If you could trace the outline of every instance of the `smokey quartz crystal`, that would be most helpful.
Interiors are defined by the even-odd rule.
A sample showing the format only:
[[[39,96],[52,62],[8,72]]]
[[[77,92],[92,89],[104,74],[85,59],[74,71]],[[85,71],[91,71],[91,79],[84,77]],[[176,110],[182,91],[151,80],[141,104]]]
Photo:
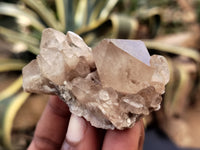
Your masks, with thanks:
[[[86,45],[82,38],[74,33],[69,31],[66,35],[60,32],[50,28],[43,31],[40,49],[40,53],[35,60],[33,60],[23,68],[23,87],[25,91],[30,92],[37,93],[54,94],[59,96],[69,107],[71,113],[83,117],[87,120],[94,126],[98,128],[109,129],[123,129],[132,127],[137,120],[155,110],[159,110],[162,99],[161,96],[165,90],[165,86],[169,80],[169,73],[167,61],[163,56],[156,55],[150,56],[143,42],[138,40],[104,39],[98,45],[92,49]]]

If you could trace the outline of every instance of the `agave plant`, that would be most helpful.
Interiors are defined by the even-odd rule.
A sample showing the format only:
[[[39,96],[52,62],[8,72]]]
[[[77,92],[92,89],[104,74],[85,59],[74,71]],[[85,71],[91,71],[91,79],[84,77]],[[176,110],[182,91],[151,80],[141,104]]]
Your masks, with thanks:
[[[87,43],[92,46],[101,39],[105,37],[114,38],[129,38],[131,39],[143,37],[140,32],[141,26],[145,25],[149,28],[148,36],[143,36],[150,38],[156,35],[160,22],[160,10],[156,8],[151,9],[147,9],[144,11],[135,11],[136,7],[140,5],[138,0],[128,1],[124,1],[131,3],[130,5],[135,7],[128,10],[120,10],[121,5],[125,5],[123,1],[115,0],[110,1],[108,0],[57,0],[53,1],[47,0],[20,0],[16,3],[10,3],[0,2],[0,17],[9,16],[9,20],[11,17],[11,25],[3,25],[3,22],[0,23],[0,33],[4,40],[11,42],[12,44],[11,52],[13,57],[0,57],[0,73],[16,74],[17,78],[0,91],[0,145],[8,149],[12,149],[11,135],[14,118],[19,110],[31,95],[22,91],[22,77],[20,72],[24,65],[32,59],[39,53],[39,44],[41,35],[44,28],[50,27],[63,32],[70,30],[75,32],[84,38]],[[164,105],[164,111],[168,114],[174,114],[179,103],[182,99],[183,85],[187,85],[191,78],[189,69],[182,64],[175,63],[178,56],[184,56],[197,63],[193,65],[199,66],[200,61],[200,57],[198,52],[192,49],[173,46],[152,41],[146,40],[145,43],[152,54],[157,53],[165,55],[168,59],[171,72],[171,79],[166,91]],[[200,84],[190,85],[190,88],[197,88]],[[195,70],[195,74],[199,74],[199,70]],[[2,78],[6,81],[10,76]],[[126,15],[122,14],[121,12],[126,12]],[[130,15],[133,11],[135,15]]]

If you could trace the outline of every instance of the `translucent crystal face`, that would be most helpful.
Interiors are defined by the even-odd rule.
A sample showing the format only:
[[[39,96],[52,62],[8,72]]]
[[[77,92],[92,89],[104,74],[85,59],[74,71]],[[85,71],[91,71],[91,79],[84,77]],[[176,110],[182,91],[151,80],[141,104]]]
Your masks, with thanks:
[[[166,59],[162,56],[154,55],[155,56],[150,56],[143,42],[136,40],[105,39],[92,49],[85,44],[81,37],[72,32],[69,32],[65,35],[58,31],[49,28],[44,30],[43,33],[40,47],[41,51],[36,60],[34,60],[23,68],[23,86],[25,91],[37,93],[56,94],[68,105],[71,112],[79,116],[82,116],[92,124],[93,126],[106,129],[122,129],[130,127],[141,117],[148,114],[152,111],[160,108],[161,99],[160,95],[164,93],[165,86],[169,79],[169,72]]]
[[[109,40],[108,39],[101,42],[100,42],[98,46],[93,49],[93,55],[95,63],[102,85],[102,86],[107,87],[111,87],[119,92],[128,93],[136,93],[142,89],[149,86],[150,85],[149,83],[153,74],[154,69],[148,65],[150,60],[150,56],[146,48],[142,42],[137,40],[136,41],[132,40],[113,40],[115,39]],[[140,53],[145,56],[143,57],[139,55]],[[142,46],[139,49],[138,48],[137,50],[138,46]],[[121,49],[123,48],[128,48],[126,49]],[[132,51],[131,52],[131,47],[132,47]],[[148,62],[147,64],[144,62]]]
[[[130,40],[114,39],[109,39],[110,43],[114,44],[117,47],[123,51],[134,57],[147,65],[151,66],[150,65],[150,56],[147,49],[142,41],[138,40]]]

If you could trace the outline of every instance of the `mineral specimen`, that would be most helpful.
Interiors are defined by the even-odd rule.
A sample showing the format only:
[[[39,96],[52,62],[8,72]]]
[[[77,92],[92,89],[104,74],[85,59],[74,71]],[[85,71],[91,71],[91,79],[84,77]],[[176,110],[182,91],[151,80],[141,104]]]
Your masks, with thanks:
[[[68,105],[71,112],[86,119],[94,126],[99,128],[110,129],[116,128],[121,130],[125,128],[132,127],[138,119],[154,110],[158,110],[162,99],[160,95],[164,93],[165,86],[169,79],[169,72],[166,59],[162,56],[156,55],[150,56],[143,42],[136,40],[130,40],[108,39],[102,40],[97,46],[92,49],[86,45],[80,37],[74,33],[69,31],[66,35],[58,31],[49,28],[43,31],[39,54],[36,59],[23,68],[23,86],[25,91],[37,93],[56,94]]]

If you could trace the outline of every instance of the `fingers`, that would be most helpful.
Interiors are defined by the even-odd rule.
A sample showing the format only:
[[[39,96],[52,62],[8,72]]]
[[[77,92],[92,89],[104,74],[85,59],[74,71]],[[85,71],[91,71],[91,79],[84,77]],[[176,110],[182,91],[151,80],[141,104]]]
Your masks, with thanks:
[[[104,142],[102,150],[142,150],[142,148],[144,140],[144,126],[142,121],[138,121],[132,128],[121,131],[119,130],[111,130],[107,131],[106,136],[105,134]]]
[[[70,113],[66,104],[54,96],[50,100],[44,111],[44,112],[36,128],[33,140],[31,144],[27,150],[59,150],[57,149],[66,150],[98,150],[102,147],[102,150],[142,150],[142,146],[144,141],[144,127],[142,121],[137,122],[133,128],[121,131],[117,130],[108,130],[104,138],[104,130],[100,130],[93,127],[86,121],[82,118],[78,117],[72,114],[70,118]],[[68,125],[69,122],[69,127]]]
[[[63,141],[65,138],[65,136],[67,129],[70,116],[70,113],[66,104],[60,100],[56,96],[52,96],[49,101],[37,125],[32,143],[31,144],[28,149],[29,150],[56,150],[60,149],[61,146]]]
[[[82,118],[76,116],[72,114],[70,119],[69,126],[67,131],[66,138],[61,149],[62,150],[97,150],[99,146],[99,144],[97,140],[97,132],[96,128],[93,127],[87,122]]]

